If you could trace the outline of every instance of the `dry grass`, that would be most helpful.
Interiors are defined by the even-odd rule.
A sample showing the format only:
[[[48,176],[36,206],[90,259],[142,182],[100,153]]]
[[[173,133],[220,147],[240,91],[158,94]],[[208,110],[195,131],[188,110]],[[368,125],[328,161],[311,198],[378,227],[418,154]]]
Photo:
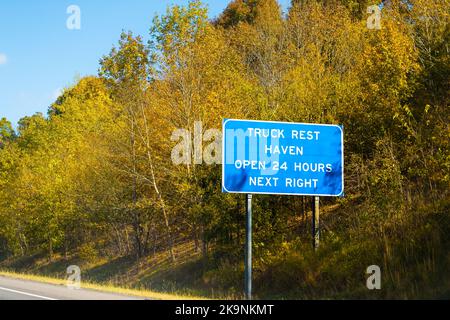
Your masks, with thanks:
[[[114,293],[139,297],[150,299],[161,300],[205,300],[207,298],[188,295],[182,295],[163,293],[146,290],[139,290],[121,287],[112,286],[108,285],[103,285],[94,283],[86,282],[82,282],[81,287],[85,289],[95,290],[105,292]],[[36,275],[30,274],[21,274],[8,271],[0,270],[0,276],[4,276],[9,278],[33,281],[57,285],[66,285],[66,279],[61,279],[55,278]]]

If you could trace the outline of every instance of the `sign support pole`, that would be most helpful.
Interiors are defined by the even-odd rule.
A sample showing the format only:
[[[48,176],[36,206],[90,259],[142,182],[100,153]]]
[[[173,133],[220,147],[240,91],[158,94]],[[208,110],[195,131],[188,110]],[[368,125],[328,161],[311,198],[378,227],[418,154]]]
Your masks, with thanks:
[[[246,204],[247,214],[246,218],[247,222],[246,231],[246,240],[245,261],[245,294],[247,300],[252,300],[252,198],[252,194],[246,194]]]
[[[320,197],[314,197],[313,199],[312,226],[313,246],[314,250],[316,250],[319,248],[320,240]]]

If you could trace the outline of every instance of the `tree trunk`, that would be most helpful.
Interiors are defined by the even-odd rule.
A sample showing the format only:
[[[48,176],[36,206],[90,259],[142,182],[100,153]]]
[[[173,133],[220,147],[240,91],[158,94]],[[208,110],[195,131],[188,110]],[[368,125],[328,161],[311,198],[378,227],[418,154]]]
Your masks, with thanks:
[[[49,262],[52,262],[53,250],[53,244],[51,239],[49,239],[49,249],[48,247],[49,251]]]
[[[151,175],[152,179],[152,184],[154,189],[156,193],[161,206],[162,211],[165,225],[167,230],[169,251],[172,261],[176,260],[174,252],[174,242],[171,230],[168,214],[166,208],[165,202],[159,189],[157,185],[153,161],[151,153],[149,131],[146,117],[143,106],[141,104],[141,110],[144,122],[146,135],[145,140],[147,152],[147,158],[150,168]]]

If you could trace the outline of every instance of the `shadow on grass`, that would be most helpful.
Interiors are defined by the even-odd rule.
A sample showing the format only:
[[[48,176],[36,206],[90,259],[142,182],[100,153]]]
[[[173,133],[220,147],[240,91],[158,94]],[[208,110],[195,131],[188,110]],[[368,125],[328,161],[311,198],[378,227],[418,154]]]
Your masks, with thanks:
[[[135,275],[136,260],[134,257],[128,256],[122,256],[124,257],[119,257],[102,264],[93,266],[89,268],[84,271],[84,275],[85,279],[94,282],[99,283],[122,284],[128,284],[133,277],[133,272]]]
[[[204,294],[207,289],[203,286],[202,276],[204,272],[204,259],[198,258],[193,260],[176,265],[169,269],[165,266],[163,266],[151,273],[145,273],[139,278],[135,284],[137,287],[150,289],[152,290],[168,292],[179,292],[185,290],[187,287],[191,289],[185,293]]]

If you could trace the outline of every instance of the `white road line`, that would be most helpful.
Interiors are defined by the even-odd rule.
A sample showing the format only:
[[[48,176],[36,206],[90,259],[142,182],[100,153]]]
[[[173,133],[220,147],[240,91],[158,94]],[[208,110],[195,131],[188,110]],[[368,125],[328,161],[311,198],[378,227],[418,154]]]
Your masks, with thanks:
[[[6,291],[10,292],[24,295],[28,296],[42,299],[47,300],[58,300],[56,299],[39,295],[37,295],[20,291],[15,290],[2,287],[0,287],[0,290]]]

